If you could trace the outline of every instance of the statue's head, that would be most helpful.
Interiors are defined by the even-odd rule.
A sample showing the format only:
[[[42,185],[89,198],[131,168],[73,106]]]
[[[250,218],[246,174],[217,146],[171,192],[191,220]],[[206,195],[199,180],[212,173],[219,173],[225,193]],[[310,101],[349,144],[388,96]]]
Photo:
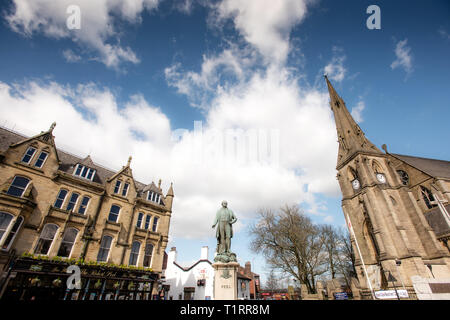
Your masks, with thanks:
[[[225,201],[222,201],[222,205],[225,209],[227,206],[227,201],[223,200]]]

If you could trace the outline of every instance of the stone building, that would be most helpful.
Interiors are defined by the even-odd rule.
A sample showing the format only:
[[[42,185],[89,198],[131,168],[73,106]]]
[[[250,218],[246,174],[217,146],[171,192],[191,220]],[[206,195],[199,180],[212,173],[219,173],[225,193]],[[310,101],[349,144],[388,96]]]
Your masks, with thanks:
[[[334,115],[339,145],[337,164],[337,177],[342,193],[342,208],[348,225],[353,228],[356,238],[352,236],[352,242],[355,254],[357,275],[362,288],[369,289],[369,283],[362,267],[364,262],[373,289],[399,287],[412,288],[416,279],[440,279],[444,282],[450,282],[450,258],[448,240],[450,233],[450,222],[448,216],[450,193],[450,162],[389,153],[383,144],[384,153],[367,139],[364,133],[348,111],[343,100],[325,76],[330,96],[330,105]],[[363,259],[358,255],[357,243]]]
[[[116,293],[121,289],[126,290],[141,287],[146,279],[147,293],[156,294],[161,273],[164,253],[167,243],[174,193],[171,185],[165,196],[161,189],[161,182],[145,184],[135,180],[130,166],[131,160],[116,173],[93,162],[90,156],[82,158],[57,149],[53,134],[55,123],[48,130],[30,138],[0,127],[0,296],[6,293],[12,298],[28,297],[23,291],[30,277],[42,278],[41,292],[48,284],[44,282],[45,275],[42,269],[64,280],[65,267],[76,262],[82,269],[83,286],[89,286],[89,279],[101,284],[96,299],[106,295],[102,293],[113,285],[112,292]],[[101,275],[107,271],[115,279],[113,284]],[[137,294],[132,293],[119,298],[136,298]],[[7,291],[19,291],[19,297]]]

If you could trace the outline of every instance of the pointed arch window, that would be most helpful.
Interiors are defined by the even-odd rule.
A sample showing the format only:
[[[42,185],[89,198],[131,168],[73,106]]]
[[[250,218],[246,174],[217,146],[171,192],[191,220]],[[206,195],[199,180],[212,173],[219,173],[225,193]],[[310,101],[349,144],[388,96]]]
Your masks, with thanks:
[[[436,204],[432,204],[435,200],[434,196],[431,191],[427,188],[423,186],[420,186],[422,196],[425,203],[428,209],[430,209],[437,206]]]
[[[43,229],[39,238],[37,245],[35,249],[35,253],[45,255],[47,255],[53,242],[55,236],[58,229],[58,226],[54,224],[46,224]]]
[[[403,170],[397,170],[397,174],[398,174],[403,185],[407,186],[408,184],[409,186],[409,176],[407,172]]]

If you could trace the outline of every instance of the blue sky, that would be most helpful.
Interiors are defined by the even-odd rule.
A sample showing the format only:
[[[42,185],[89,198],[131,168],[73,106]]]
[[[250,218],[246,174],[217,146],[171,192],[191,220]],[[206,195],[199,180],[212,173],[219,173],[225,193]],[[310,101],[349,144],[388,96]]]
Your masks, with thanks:
[[[450,160],[448,123],[450,94],[450,4],[446,1],[339,1],[287,0],[283,1],[191,0],[179,1],[163,0],[35,1],[2,1],[0,33],[0,124],[29,135],[36,134],[56,121],[55,137],[59,147],[82,156],[90,153],[95,162],[118,170],[132,153],[135,178],[145,183],[162,178],[165,191],[173,181],[176,194],[169,245],[177,247],[179,260],[189,263],[199,258],[201,245],[209,245],[211,259],[215,244],[212,219],[224,198],[239,219],[232,245],[241,262],[250,261],[263,278],[268,271],[263,258],[250,252],[247,228],[253,221],[258,207],[279,207],[286,203],[299,203],[316,223],[344,224],[335,169],[337,149],[336,134],[323,76],[326,73],[367,136],[378,148],[385,142],[390,152]],[[230,161],[221,164],[214,156],[222,140],[216,140],[231,129],[249,134],[255,131],[274,138],[270,161]],[[377,4],[381,11],[381,30],[369,30],[366,26],[367,6]],[[81,12],[80,29],[68,30],[66,8],[76,4]],[[194,121],[202,121],[202,136],[196,135]]]

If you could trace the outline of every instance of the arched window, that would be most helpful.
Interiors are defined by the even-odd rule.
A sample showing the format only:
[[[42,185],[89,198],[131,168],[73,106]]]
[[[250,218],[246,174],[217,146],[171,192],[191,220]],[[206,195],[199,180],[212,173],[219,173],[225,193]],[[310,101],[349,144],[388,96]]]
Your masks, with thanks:
[[[7,192],[7,194],[18,197],[22,196],[30,180],[24,177],[19,176],[15,176],[12,183]]]
[[[55,236],[58,229],[58,226],[54,224],[46,224],[43,229],[42,231],[35,250],[35,253],[40,254],[47,255],[51,246]]]
[[[154,246],[152,244],[148,243],[147,243],[145,247],[144,253],[144,257],[143,266],[146,267],[150,267],[151,263],[151,260]]]
[[[108,220],[113,222],[117,222],[120,210],[120,207],[116,205],[112,205],[110,211],[108,218]]]
[[[435,199],[431,191],[425,187],[424,186],[420,186],[421,191],[423,199],[428,209],[430,209],[437,206],[437,204],[431,204],[433,203],[430,203],[435,201]]]
[[[111,245],[113,237],[106,235],[105,234],[102,238],[100,245],[100,247],[97,258],[97,262],[106,262],[108,258]]]
[[[2,212],[0,212],[0,241],[2,240],[14,216],[8,213]]]
[[[69,257],[71,252],[78,233],[78,230],[74,228],[70,228],[66,230],[59,249],[57,255],[61,257]]]
[[[56,208],[60,208],[61,209],[63,205],[65,198],[68,192],[67,190],[63,189],[61,189],[58,194],[57,198],[54,204],[55,209]]]
[[[140,248],[140,242],[136,241],[134,241],[132,245],[129,262],[129,266],[130,265],[136,266],[138,260]]]
[[[379,259],[379,251],[375,237],[373,233],[373,228],[371,223],[369,219],[367,217],[364,221],[363,226],[363,235],[366,241],[366,243],[372,255],[376,260],[377,262]]]
[[[2,249],[5,250],[9,250],[9,249],[11,245],[14,241],[16,234],[17,236],[18,231],[20,228],[24,219],[23,218],[22,216],[19,216],[16,220],[8,235],[5,235],[5,240],[2,245]],[[2,236],[0,236],[0,239],[2,239]],[[0,214],[1,216],[1,212]]]
[[[409,176],[406,171],[401,170],[397,170],[397,172],[403,185],[408,185],[409,183]]]

